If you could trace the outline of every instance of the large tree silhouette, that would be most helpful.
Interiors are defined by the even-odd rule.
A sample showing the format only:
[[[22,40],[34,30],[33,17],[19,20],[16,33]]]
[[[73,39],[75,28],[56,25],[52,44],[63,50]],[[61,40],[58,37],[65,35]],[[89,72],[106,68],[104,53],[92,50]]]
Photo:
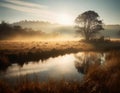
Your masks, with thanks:
[[[99,16],[96,12],[92,11],[87,11],[79,15],[78,16],[75,20],[76,25],[75,28],[76,28],[78,33],[82,34],[85,38],[86,40],[90,40],[90,38],[95,36],[96,34],[97,33],[101,30],[103,30],[102,23],[103,25],[102,20],[99,19]]]

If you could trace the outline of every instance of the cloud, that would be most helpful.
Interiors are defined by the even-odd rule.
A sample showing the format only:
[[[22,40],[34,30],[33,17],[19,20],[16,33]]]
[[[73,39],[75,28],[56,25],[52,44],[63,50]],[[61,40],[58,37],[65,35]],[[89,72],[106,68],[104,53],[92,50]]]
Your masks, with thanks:
[[[48,6],[37,4],[28,2],[19,0],[4,0],[8,3],[11,3],[17,5],[26,6],[27,7],[40,8],[46,8]]]
[[[32,12],[34,9],[31,10],[31,8],[23,7],[11,4],[7,3],[4,3],[2,2],[1,1],[0,6],[12,9],[24,12]]]
[[[51,19],[52,21],[55,16],[54,12],[51,11],[46,8],[47,6],[39,4],[32,3],[18,0],[5,0],[4,2],[0,2],[0,6],[3,7],[15,10],[22,12],[28,13],[34,15],[38,16],[42,19],[45,20],[43,19],[50,21]]]

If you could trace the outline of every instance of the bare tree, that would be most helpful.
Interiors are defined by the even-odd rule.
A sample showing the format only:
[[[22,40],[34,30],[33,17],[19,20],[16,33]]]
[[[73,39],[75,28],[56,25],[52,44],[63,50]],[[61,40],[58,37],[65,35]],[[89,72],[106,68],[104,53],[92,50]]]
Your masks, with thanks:
[[[92,11],[87,11],[79,15],[78,16],[75,20],[76,25],[75,28],[76,28],[78,33],[82,34],[85,38],[87,40],[91,40],[89,39],[97,34],[95,33],[97,33],[101,30],[103,30],[102,23],[103,25],[102,20],[99,19],[99,16],[96,12]]]

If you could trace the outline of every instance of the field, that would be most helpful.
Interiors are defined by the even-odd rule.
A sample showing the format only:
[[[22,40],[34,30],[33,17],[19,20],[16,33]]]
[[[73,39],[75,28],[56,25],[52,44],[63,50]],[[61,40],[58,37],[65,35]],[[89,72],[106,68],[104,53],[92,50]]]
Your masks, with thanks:
[[[0,51],[7,51],[11,53],[11,52],[18,53],[23,52],[25,53],[30,51],[31,52],[40,51],[38,52],[45,51],[51,51],[53,49],[60,50],[64,50],[69,48],[78,49],[85,50],[89,50],[93,48],[93,46],[89,44],[83,43],[85,42],[71,41],[52,41],[54,42],[50,41],[51,42],[45,41],[39,41],[35,42],[37,41],[31,41],[29,42],[25,41],[27,42],[21,41],[22,42],[16,41],[1,41],[0,44]]]
[[[86,41],[28,41],[30,42],[24,41],[0,41],[0,53],[3,52],[6,54],[16,54],[21,53],[34,52],[32,53],[38,52],[42,52],[54,50],[70,50],[68,49],[72,50],[87,51],[93,51],[97,50],[97,51],[101,50],[100,51],[108,49],[108,50],[113,48],[114,49],[119,48],[120,44],[120,41],[103,41],[105,42],[95,41],[96,42],[91,41],[87,42],[88,41],[84,42]]]

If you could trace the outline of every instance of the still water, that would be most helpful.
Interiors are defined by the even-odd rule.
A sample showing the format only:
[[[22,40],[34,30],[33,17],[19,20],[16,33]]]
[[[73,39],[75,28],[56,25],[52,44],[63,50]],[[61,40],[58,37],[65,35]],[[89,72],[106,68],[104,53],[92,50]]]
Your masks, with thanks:
[[[13,64],[7,68],[7,70],[5,72],[1,73],[0,78],[5,78],[10,79],[14,78],[14,79],[19,77],[23,77],[27,75],[27,77],[32,78],[37,77],[40,81],[47,80],[49,78],[55,79],[59,79],[76,80],[81,80],[88,69],[91,65],[96,64],[103,65],[101,64],[105,62],[105,55],[104,53],[92,52],[78,52],[80,53],[75,53],[63,55],[61,57],[61,55],[57,57],[51,57],[47,59],[42,61],[41,59],[37,62],[31,62],[33,61],[24,64],[22,67],[17,64]]]

